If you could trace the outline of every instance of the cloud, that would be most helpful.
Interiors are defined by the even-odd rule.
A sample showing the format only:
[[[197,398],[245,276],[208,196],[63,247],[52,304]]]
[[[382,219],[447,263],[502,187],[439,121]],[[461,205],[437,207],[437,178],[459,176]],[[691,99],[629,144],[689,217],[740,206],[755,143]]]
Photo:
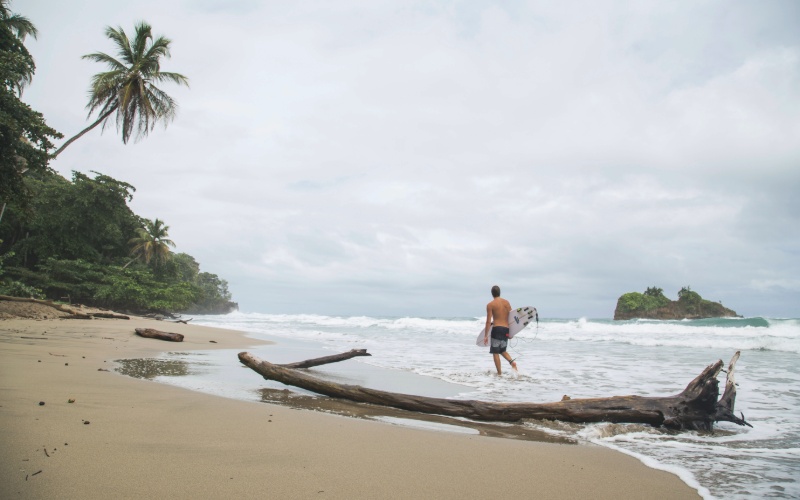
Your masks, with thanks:
[[[90,0],[79,13],[63,4],[32,0],[11,6],[38,25],[40,40],[28,44],[37,60],[37,75],[24,98],[67,136],[85,126],[86,89],[91,75],[100,69],[79,56],[111,47],[102,34],[106,24],[128,27],[143,17],[174,43],[163,69],[188,75],[192,87],[166,89],[182,106],[175,122],[137,144],[124,147],[113,129],[89,134],[68,148],[53,165],[60,172],[97,170],[135,185],[134,211],[167,221],[180,250],[194,255],[205,269],[228,280],[244,310],[343,314],[480,315],[491,285],[498,282],[512,301],[536,305],[547,315],[610,317],[619,294],[658,285],[669,294],[686,285],[742,313],[793,316],[800,291],[764,283],[793,283],[798,279],[800,156],[800,37],[795,25],[797,2],[569,2],[293,2],[186,2],[165,7],[151,1],[114,5]]]

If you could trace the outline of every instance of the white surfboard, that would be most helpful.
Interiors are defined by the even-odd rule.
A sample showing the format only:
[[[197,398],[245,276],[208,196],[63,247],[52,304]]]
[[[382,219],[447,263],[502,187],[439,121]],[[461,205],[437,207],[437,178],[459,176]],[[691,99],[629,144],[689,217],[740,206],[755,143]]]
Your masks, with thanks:
[[[518,332],[522,330],[532,321],[538,321],[538,313],[536,308],[531,306],[526,306],[511,311],[508,318],[509,330],[509,339],[513,338]],[[476,340],[476,345],[480,347],[486,347],[490,344],[484,341],[485,330],[481,329]]]

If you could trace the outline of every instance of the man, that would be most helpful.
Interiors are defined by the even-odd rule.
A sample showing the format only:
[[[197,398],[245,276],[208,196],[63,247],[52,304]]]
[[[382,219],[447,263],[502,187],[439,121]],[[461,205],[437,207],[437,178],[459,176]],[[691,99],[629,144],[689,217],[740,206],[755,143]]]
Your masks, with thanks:
[[[498,375],[502,375],[500,356],[502,355],[516,372],[517,369],[516,363],[506,351],[508,342],[509,327],[508,322],[509,313],[512,309],[510,303],[506,300],[500,297],[500,286],[494,285],[491,290],[493,300],[487,304],[487,316],[484,333],[484,344],[488,346],[491,335],[491,341],[490,352],[493,356]]]

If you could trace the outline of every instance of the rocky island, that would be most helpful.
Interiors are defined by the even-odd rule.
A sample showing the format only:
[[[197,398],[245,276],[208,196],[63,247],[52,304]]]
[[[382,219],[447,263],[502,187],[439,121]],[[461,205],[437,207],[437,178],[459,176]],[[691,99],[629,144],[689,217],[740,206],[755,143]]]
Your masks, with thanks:
[[[614,320],[645,319],[668,320],[697,319],[723,317],[739,317],[735,311],[724,307],[721,303],[705,300],[696,292],[692,291],[689,287],[683,287],[678,293],[678,301],[672,301],[665,297],[661,288],[649,287],[644,293],[634,292],[626,293],[619,297],[614,314]]]

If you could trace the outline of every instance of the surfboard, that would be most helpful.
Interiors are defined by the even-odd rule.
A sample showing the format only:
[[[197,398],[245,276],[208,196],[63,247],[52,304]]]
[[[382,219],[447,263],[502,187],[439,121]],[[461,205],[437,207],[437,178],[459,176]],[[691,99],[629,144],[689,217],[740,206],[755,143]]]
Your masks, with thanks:
[[[526,306],[511,311],[508,318],[509,330],[509,339],[513,338],[518,332],[522,330],[532,321],[538,321],[538,313],[536,308],[531,306]],[[486,347],[490,344],[484,341],[485,330],[481,329],[476,340],[476,345],[480,347]]]

